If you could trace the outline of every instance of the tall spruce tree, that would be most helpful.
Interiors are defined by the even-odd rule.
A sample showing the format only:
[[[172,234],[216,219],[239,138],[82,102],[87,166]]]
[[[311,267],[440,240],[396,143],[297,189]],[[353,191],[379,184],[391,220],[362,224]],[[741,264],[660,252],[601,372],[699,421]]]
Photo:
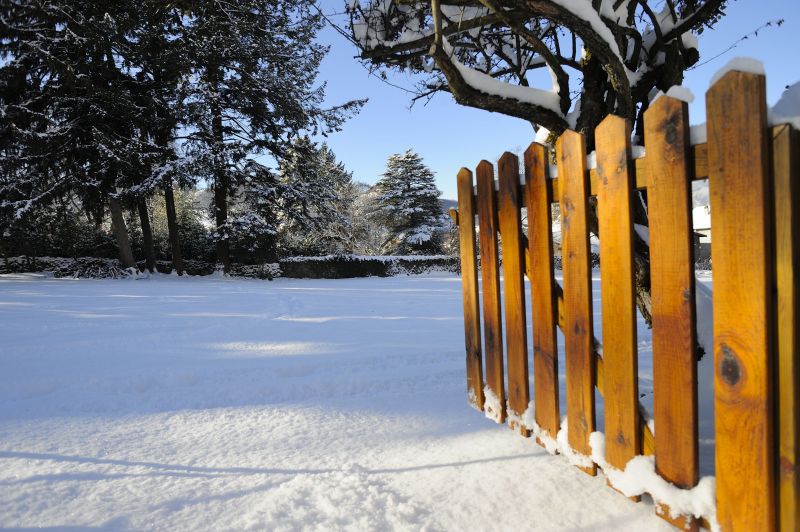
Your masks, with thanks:
[[[352,240],[350,232],[350,208],[355,197],[350,173],[339,163],[326,145],[319,146],[306,137],[299,137],[287,148],[277,172],[270,172],[262,167],[253,171],[264,173],[243,186],[243,200],[233,208],[229,224],[235,241],[251,252],[257,252],[261,260],[274,261],[280,255],[343,253],[352,249]]]
[[[0,6],[0,54],[5,62],[0,69],[0,105],[4,119],[0,128],[0,149],[3,180],[0,191],[5,223],[15,226],[40,207],[68,197],[77,200],[98,223],[103,219],[106,206],[110,208],[121,261],[126,268],[134,265],[121,210],[120,193],[142,178],[152,154],[151,146],[142,141],[141,126],[149,121],[146,88],[135,76],[136,69],[132,64],[130,34],[138,13],[131,0],[116,1],[114,13],[109,12],[107,3],[99,0],[51,0],[46,2],[3,2]]]
[[[436,253],[440,251],[443,216],[439,198],[441,194],[434,183],[434,173],[426,166],[418,154],[409,149],[405,153],[392,155],[388,158],[386,171],[376,185],[377,193],[377,208],[375,215],[383,220],[389,229],[389,236],[383,246],[383,252],[391,254],[413,254]]]
[[[353,221],[353,205],[357,195],[357,190],[350,173],[325,143],[317,147],[306,140],[295,147],[282,169],[283,185],[288,190],[283,194],[287,199],[281,204],[282,220],[280,231],[281,251],[291,254],[310,254],[314,255],[351,253],[354,248]]]
[[[198,174],[212,182],[214,191],[213,208],[216,226],[217,258],[227,272],[230,267],[230,240],[234,235],[234,229],[265,234],[272,232],[277,213],[264,212],[273,202],[263,197],[260,201],[261,214],[249,213],[234,220],[229,219],[229,206],[238,193],[249,188],[251,197],[267,192],[276,178],[274,171],[261,162],[265,157],[280,162],[297,135],[325,133],[335,130],[364,102],[353,101],[330,109],[323,108],[324,86],[315,85],[318,67],[328,48],[313,42],[323,22],[311,3],[300,0],[243,0],[233,3],[223,0],[188,0],[179,4],[184,8],[179,42],[189,67],[183,85],[184,125],[188,133],[188,148]]]

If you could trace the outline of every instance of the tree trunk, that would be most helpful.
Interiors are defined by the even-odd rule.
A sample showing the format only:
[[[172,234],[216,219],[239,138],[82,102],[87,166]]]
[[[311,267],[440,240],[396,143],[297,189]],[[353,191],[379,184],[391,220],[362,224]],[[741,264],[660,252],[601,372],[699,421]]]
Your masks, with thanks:
[[[133,256],[125,222],[123,216],[122,209],[118,199],[111,197],[109,201],[112,221],[111,227],[117,242],[119,251],[119,258],[121,263],[124,268],[131,268],[136,266]]]
[[[217,95],[211,99],[209,107],[211,118],[211,130],[210,149],[212,156],[212,160],[214,179],[214,207],[216,231],[217,235],[216,246],[217,263],[222,265],[225,273],[230,273],[230,252],[227,231],[225,227],[227,221],[228,211],[227,196],[229,187],[224,150],[224,135],[221,103],[218,101],[222,77],[221,66],[217,63],[211,63],[207,69],[207,78],[208,84]]]
[[[144,248],[145,252],[147,269],[152,273],[154,273],[156,268],[156,261],[153,241],[153,237],[147,205],[145,198],[140,198],[137,203],[138,210],[143,237]]]
[[[226,236],[226,232],[223,228],[227,220],[227,197],[225,184],[220,182],[220,178],[218,177],[214,187],[214,193],[215,219],[218,236],[216,244],[216,251],[218,263],[223,265],[223,269],[225,273],[230,273],[230,263],[229,244]]]
[[[172,266],[179,276],[183,274],[184,270],[177,219],[172,182],[170,178],[166,178],[163,184],[169,237],[172,259]]]

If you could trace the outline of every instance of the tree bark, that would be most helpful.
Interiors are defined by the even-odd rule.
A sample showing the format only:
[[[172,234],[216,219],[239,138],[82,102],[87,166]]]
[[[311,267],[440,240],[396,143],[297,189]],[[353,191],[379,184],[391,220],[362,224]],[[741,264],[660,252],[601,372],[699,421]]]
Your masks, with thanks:
[[[184,269],[180,241],[172,182],[171,178],[166,178],[163,184],[169,237],[172,259],[172,267],[179,275],[183,275]]]
[[[227,232],[224,228],[227,222],[228,212],[227,196],[229,187],[228,178],[225,166],[223,121],[221,107],[219,101],[212,101],[210,108],[212,121],[211,126],[211,149],[213,157],[213,170],[215,178],[214,187],[214,206],[216,227],[218,235],[216,246],[217,259],[218,263],[223,265],[224,273],[230,273],[230,253]],[[210,85],[215,88],[219,87],[221,75],[219,65],[209,67],[208,74]]]
[[[137,205],[143,237],[144,248],[147,268],[151,273],[154,273],[156,268],[156,262],[151,224],[146,202],[144,198],[138,200]]]
[[[116,239],[118,245],[120,262],[124,268],[131,268],[136,266],[133,256],[125,222],[123,216],[122,209],[118,199],[111,197],[109,201],[112,221],[111,225],[112,231]]]

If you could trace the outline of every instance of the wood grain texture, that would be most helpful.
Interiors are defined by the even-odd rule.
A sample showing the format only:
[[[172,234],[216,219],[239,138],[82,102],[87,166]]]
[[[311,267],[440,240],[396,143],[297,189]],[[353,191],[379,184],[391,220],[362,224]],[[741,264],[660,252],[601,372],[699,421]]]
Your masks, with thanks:
[[[564,306],[564,321],[566,380],[566,395],[569,443],[579,454],[590,455],[589,435],[595,430],[594,368],[591,276],[587,216],[587,203],[589,188],[584,137],[573,131],[566,131],[558,140],[556,146],[561,195],[560,200],[562,239],[562,255]],[[596,466],[581,469],[591,475],[596,475]]]
[[[605,440],[606,460],[614,467],[624,470],[629,460],[641,453],[641,435],[639,427],[638,372],[635,298],[633,272],[633,228],[631,216],[633,177],[629,170],[630,150],[630,125],[626,120],[610,114],[596,129],[598,192],[598,223],[600,236],[602,329],[604,369]]]
[[[504,383],[503,342],[501,315],[501,301],[498,247],[498,221],[496,199],[494,188],[494,174],[492,165],[486,161],[481,161],[476,169],[477,187],[477,205],[479,224],[483,305],[486,385],[499,401],[499,411],[493,411],[488,401],[484,405],[487,415],[499,423],[505,422],[506,414],[506,405]]]
[[[528,254],[530,264],[531,304],[533,344],[533,358],[535,418],[538,425],[555,438],[560,428],[557,332],[557,301],[554,291],[554,276],[551,208],[547,187],[546,166],[546,147],[533,143],[524,153],[526,180],[526,201],[528,220]]]
[[[707,143],[690,146],[690,158],[688,179],[691,181],[708,179]],[[635,174],[635,189],[646,190],[651,180],[649,172],[647,157],[642,157],[634,160]],[[559,179],[557,177],[547,179],[547,187],[549,196],[552,202],[557,202],[560,196]],[[590,196],[597,196],[598,179],[596,169],[588,170],[590,186]],[[526,197],[525,185],[523,186],[522,197]]]
[[[453,217],[458,226],[460,246],[460,255],[466,355],[467,389],[469,403],[479,410],[483,410],[484,402],[479,298],[478,271],[476,249],[475,216],[476,212],[473,200],[473,174],[468,169],[462,168],[459,172],[457,178],[458,204],[462,223],[458,224],[459,216]]]
[[[524,277],[525,264],[524,249],[522,245],[522,230],[519,205],[520,205],[519,161],[515,155],[505,152],[498,161],[499,186],[498,196],[499,226],[502,242],[505,318],[506,353],[508,384],[508,399],[509,415],[519,418],[524,414],[530,402],[527,339],[527,326]],[[529,431],[512,420],[511,427],[525,436],[529,436]]]
[[[775,260],[777,291],[777,319],[778,452],[778,471],[779,515],[780,530],[800,530],[800,476],[797,469],[800,464],[800,442],[798,430],[800,381],[800,366],[798,358],[798,308],[796,271],[799,262],[798,251],[800,208],[800,135],[787,125],[772,128],[771,135],[772,170],[774,182],[775,220]]]
[[[728,73],[707,92],[709,184],[713,230],[712,249],[714,284],[714,334],[717,518],[723,530],[774,530],[776,526],[776,485],[774,456],[773,373],[772,293],[773,274],[768,216],[771,194],[768,172],[765,85],[764,76],[733,71]]]
[[[604,394],[604,387],[603,376],[604,372],[603,363],[603,358],[599,353],[597,347],[601,343],[593,338],[593,355],[595,359],[593,378],[594,385],[601,396]],[[642,453],[647,456],[654,455],[654,435],[641,414],[639,417],[639,431],[641,435],[642,447]],[[554,295],[558,327],[563,331],[565,326],[563,311],[564,306],[563,299],[563,291],[560,285],[555,281],[552,286]],[[530,252],[526,252],[526,274],[530,280],[533,276],[530,256]],[[525,237],[523,237],[523,245],[528,248],[530,246],[525,244]]]
[[[649,181],[648,200],[651,281],[654,402],[656,471],[667,481],[681,488],[692,488],[699,480],[698,443],[698,426],[695,299],[695,282],[692,232],[688,104],[672,98],[662,96],[644,115],[645,136],[647,140]],[[659,506],[657,510],[658,515],[682,529],[697,530],[699,522],[691,517],[671,519],[668,508]]]

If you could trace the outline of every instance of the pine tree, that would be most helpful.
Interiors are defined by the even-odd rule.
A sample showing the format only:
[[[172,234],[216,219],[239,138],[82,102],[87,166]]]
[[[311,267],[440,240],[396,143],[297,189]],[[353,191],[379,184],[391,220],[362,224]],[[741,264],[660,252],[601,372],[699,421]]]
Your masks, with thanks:
[[[277,173],[265,172],[258,178],[250,181],[244,187],[245,201],[236,207],[230,223],[235,239],[253,253],[259,251],[265,260],[275,260],[278,254],[334,254],[352,251],[351,212],[355,194],[351,173],[346,170],[326,145],[318,146],[306,137],[300,137],[287,148]]]
[[[278,213],[265,212],[273,202],[271,189],[276,179],[275,171],[261,162],[266,157],[281,162],[293,140],[303,133],[317,134],[335,130],[363,103],[355,101],[330,109],[322,108],[324,86],[315,86],[316,74],[327,49],[313,41],[323,20],[310,3],[300,0],[240,0],[234,3],[222,0],[186,1],[178,43],[183,47],[189,75],[183,80],[184,125],[188,131],[188,154],[193,157],[198,173],[213,184],[218,262],[228,271],[230,267],[230,240],[235,234],[255,237],[274,234]],[[237,193],[246,189],[260,212],[244,213],[229,221],[229,206],[235,202]]]
[[[352,253],[354,249],[354,235],[353,231],[354,203],[358,193],[357,187],[352,178],[352,172],[347,171],[343,163],[336,160],[335,154],[324,142],[319,148],[317,156],[318,166],[316,177],[318,182],[318,186],[329,187],[332,194],[328,205],[318,211],[322,218],[319,222],[319,230],[312,235],[320,254],[339,254]]]
[[[440,252],[443,216],[438,198],[441,194],[434,183],[434,174],[423,162],[420,156],[409,149],[405,153],[392,155],[388,158],[386,171],[376,185],[378,209],[374,215],[384,221],[389,229],[389,235],[383,246],[382,252],[392,254],[420,254]]]
[[[38,207],[68,198],[77,200],[99,223],[104,218],[106,205],[111,207],[121,260],[127,268],[134,264],[121,212],[125,191],[145,173],[153,150],[142,138],[142,125],[149,122],[146,87],[137,78],[138,69],[132,66],[130,35],[137,21],[138,11],[132,0],[118,0],[110,13],[106,2],[98,0],[51,0],[47,2],[5,2],[0,6],[3,23],[0,27],[0,53],[5,61],[0,70],[0,106],[4,118],[0,136],[3,181],[0,186],[5,223],[18,224]]]

